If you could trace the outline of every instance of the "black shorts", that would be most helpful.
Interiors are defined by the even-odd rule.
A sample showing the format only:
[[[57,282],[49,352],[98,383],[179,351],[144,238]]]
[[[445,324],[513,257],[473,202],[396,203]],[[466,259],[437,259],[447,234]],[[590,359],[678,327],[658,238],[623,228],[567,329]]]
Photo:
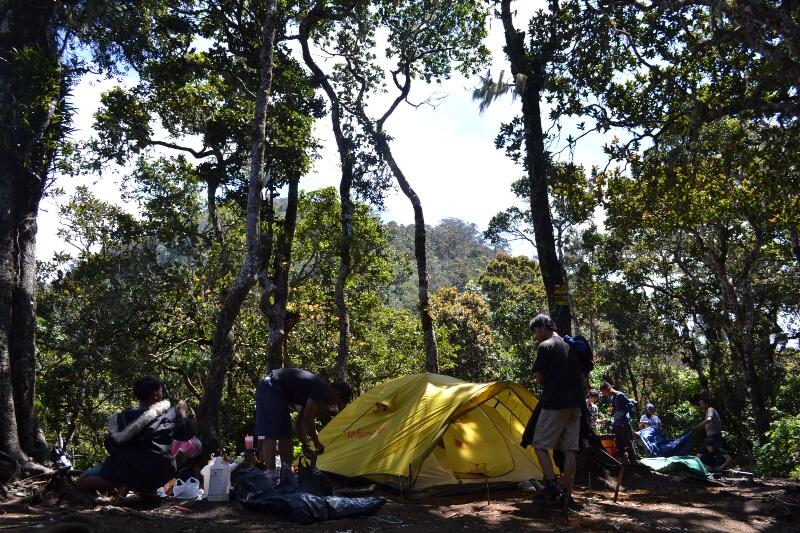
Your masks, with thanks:
[[[721,433],[717,433],[719,434],[708,435],[706,436],[707,440],[711,440],[715,445],[717,449],[719,449],[723,447],[723,445]]]
[[[259,384],[256,391],[256,417],[255,434],[271,440],[288,439],[292,437],[292,432],[289,405],[285,399],[274,391],[270,379],[265,377]]]

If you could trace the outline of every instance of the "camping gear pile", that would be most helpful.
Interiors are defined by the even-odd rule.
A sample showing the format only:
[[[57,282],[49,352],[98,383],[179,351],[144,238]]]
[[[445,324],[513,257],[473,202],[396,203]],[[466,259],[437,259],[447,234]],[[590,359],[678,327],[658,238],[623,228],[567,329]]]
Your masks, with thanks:
[[[355,498],[332,495],[333,489],[331,484],[320,471],[315,469],[313,465],[304,465],[300,470],[297,485],[280,486],[274,487],[263,471],[250,465],[242,465],[235,471],[233,483],[234,496],[243,506],[256,510],[288,516],[292,521],[303,524],[373,513],[385,504],[386,499],[382,497],[363,497]]]

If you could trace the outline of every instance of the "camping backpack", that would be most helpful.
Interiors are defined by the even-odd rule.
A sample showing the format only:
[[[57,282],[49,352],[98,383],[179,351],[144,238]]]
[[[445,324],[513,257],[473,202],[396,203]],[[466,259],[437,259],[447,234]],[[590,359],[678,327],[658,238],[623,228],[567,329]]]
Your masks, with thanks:
[[[566,343],[570,346],[570,350],[574,350],[577,355],[582,374],[587,375],[588,376],[594,366],[593,359],[593,352],[590,344],[586,338],[581,335],[572,336],[566,335],[563,338]]]

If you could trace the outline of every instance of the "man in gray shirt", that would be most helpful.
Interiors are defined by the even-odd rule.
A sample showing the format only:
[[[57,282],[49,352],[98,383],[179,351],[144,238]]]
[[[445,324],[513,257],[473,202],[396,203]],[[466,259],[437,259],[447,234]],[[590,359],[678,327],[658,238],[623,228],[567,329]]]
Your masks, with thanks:
[[[705,414],[705,418],[691,429],[696,430],[705,427],[706,434],[706,438],[714,443],[717,448],[722,448],[721,424],[721,420],[717,411],[712,406],[709,397],[701,397],[698,401],[698,405]]]

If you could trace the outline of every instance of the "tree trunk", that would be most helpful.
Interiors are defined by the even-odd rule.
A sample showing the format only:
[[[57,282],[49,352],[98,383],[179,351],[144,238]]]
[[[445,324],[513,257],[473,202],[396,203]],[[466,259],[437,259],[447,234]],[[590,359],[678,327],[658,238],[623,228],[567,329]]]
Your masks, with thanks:
[[[726,333],[732,350],[737,357],[743,371],[754,418],[757,439],[760,443],[769,429],[770,421],[767,398],[763,395],[762,380],[754,363],[753,337],[755,330],[755,308],[752,300],[748,266],[735,278],[739,281],[735,287],[729,278],[726,262],[727,253],[720,254],[708,253],[712,271],[717,279],[721,294],[721,298],[727,312],[724,321]],[[753,257],[759,252],[761,243],[757,242]],[[724,244],[725,239],[719,239]],[[728,317],[733,315],[733,321]]]
[[[331,104],[331,116],[333,131],[336,141],[342,171],[339,190],[341,207],[341,235],[339,245],[340,266],[335,289],[335,298],[337,309],[339,332],[339,338],[334,376],[336,380],[344,380],[349,352],[350,324],[345,292],[346,282],[351,270],[351,251],[353,235],[352,220],[352,205],[350,194],[353,180],[354,162],[351,144],[343,132],[341,122],[341,103],[327,76],[316,63],[311,55],[308,41],[311,33],[322,18],[326,2],[318,2],[300,25],[299,38],[305,64],[311,71],[314,78],[321,86]]]
[[[37,5],[27,2],[0,1],[0,121],[3,125],[0,137],[0,453],[6,465],[9,460],[17,462],[11,469],[13,474],[20,465],[33,470],[25,451],[41,462],[46,459],[46,445],[36,422],[34,407],[36,362],[35,341],[35,312],[36,272],[35,249],[36,217],[46,178],[55,154],[53,146],[58,140],[57,125],[53,120],[64,85],[51,23],[56,2]],[[23,52],[36,56],[38,61],[20,60]]]
[[[548,158],[544,148],[544,136],[541,116],[540,97],[544,82],[546,60],[533,61],[525,49],[524,33],[515,30],[509,0],[503,0],[501,7],[501,19],[503,23],[506,44],[505,50],[509,59],[513,76],[523,75],[528,79],[521,94],[526,152],[525,163],[528,181],[531,216],[533,224],[538,258],[547,295],[549,310],[560,335],[571,334],[571,314],[561,263],[557,257],[550,208],[547,176]]]
[[[351,270],[351,252],[353,237],[353,207],[350,195],[352,179],[344,179],[344,174],[339,186],[340,198],[340,205],[341,231],[339,247],[340,266],[335,288],[335,298],[338,316],[339,340],[334,376],[337,381],[345,381],[346,365],[349,354],[349,339],[350,327],[349,314],[346,301],[346,283]]]
[[[266,121],[272,78],[277,6],[277,0],[267,0],[266,17],[261,39],[260,70],[260,80],[257,94],[252,134],[246,222],[247,253],[234,285],[227,295],[217,320],[208,380],[198,410],[198,430],[208,452],[219,448],[219,438],[217,433],[226,373],[233,353],[234,343],[234,324],[246,296],[256,282],[262,260],[262,247],[260,229],[260,215],[263,183]],[[271,286],[268,280],[264,280],[265,292],[270,292]]]
[[[15,409],[11,359],[12,355],[11,345],[13,318],[13,295],[17,280],[17,273],[15,265],[15,221],[13,211],[13,195],[12,190],[15,170],[12,157],[3,146],[5,154],[0,154],[0,483],[3,483],[16,472],[16,465],[23,464],[28,460],[20,445]],[[8,459],[16,464],[9,466]]]
[[[36,220],[39,202],[42,193],[40,185],[33,190],[27,190],[24,198],[18,198],[18,201],[29,200],[31,209],[23,209],[17,217],[17,246],[19,275],[13,293],[13,321],[11,338],[12,354],[12,372],[14,380],[14,401],[20,444],[24,452],[40,463],[47,461],[49,450],[39,426],[35,411],[36,344],[36,299],[37,269],[35,248],[37,227]]]
[[[289,290],[289,275],[291,267],[291,253],[296,225],[299,188],[299,175],[291,178],[289,182],[288,199],[282,235],[281,234],[275,254],[273,273],[276,285],[274,297],[274,304],[269,304],[269,298],[262,299],[261,307],[268,319],[270,332],[267,359],[267,372],[274,368],[281,368],[287,366],[287,362],[284,350],[284,342],[287,332],[287,309]]]
[[[422,207],[419,198],[405,177],[395,160],[388,142],[382,132],[373,133],[379,153],[389,166],[402,191],[411,203],[414,211],[415,233],[414,246],[418,278],[419,309],[424,338],[426,358],[426,371],[432,373],[439,373],[438,350],[432,317],[430,312],[429,293],[429,280],[427,268],[426,241],[426,229]]]

